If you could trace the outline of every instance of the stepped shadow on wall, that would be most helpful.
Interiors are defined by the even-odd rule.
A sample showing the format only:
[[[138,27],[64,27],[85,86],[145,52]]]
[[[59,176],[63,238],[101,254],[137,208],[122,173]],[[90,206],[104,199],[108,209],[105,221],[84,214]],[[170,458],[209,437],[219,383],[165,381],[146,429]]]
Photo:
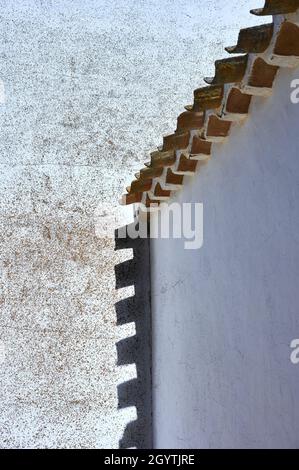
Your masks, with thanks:
[[[151,319],[150,296],[150,272],[149,239],[142,239],[118,238],[116,229],[115,234],[115,250],[133,248],[133,258],[115,266],[116,289],[134,285],[135,295],[120,301],[115,304],[117,320],[117,325],[122,325],[134,321],[136,325],[136,335],[122,340],[117,343],[117,362],[119,366],[136,363],[137,377],[118,386],[118,409],[135,406],[138,419],[127,424],[122,438],[119,443],[120,448],[134,447],[139,448],[152,448],[152,420],[151,397]]]

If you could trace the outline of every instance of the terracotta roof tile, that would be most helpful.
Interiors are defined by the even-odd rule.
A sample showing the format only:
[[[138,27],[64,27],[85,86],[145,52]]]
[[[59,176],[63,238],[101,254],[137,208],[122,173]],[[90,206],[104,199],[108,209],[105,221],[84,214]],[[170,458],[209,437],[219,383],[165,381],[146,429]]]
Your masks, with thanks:
[[[147,180],[137,179],[139,180],[133,180],[130,186],[130,187],[127,188],[127,190],[129,194],[147,191],[151,189],[152,184],[152,180],[151,179]]]
[[[198,89],[194,91],[194,103],[192,109],[194,111],[204,111],[208,109],[212,109],[216,108],[220,106],[223,98],[224,91],[223,86],[209,86],[203,87]]]
[[[258,57],[254,62],[250,75],[248,82],[248,85],[252,87],[268,88],[272,88],[273,82],[279,67],[267,64],[262,58]]]
[[[188,130],[199,129],[202,127],[204,120],[204,116],[203,112],[198,112],[186,111],[181,114],[180,115],[177,120],[177,132],[183,132]]]
[[[185,110],[177,119],[177,128],[174,133],[164,137],[162,149],[151,153],[149,162],[136,175],[137,179],[132,182],[127,194],[122,197],[122,204],[140,203],[146,211],[151,210],[150,205],[154,204],[157,209],[160,202],[171,197],[171,191],[177,191],[184,184],[184,175],[192,175],[203,164],[209,160],[214,145],[222,145],[211,142],[220,142],[227,137],[234,122],[246,118],[249,112],[252,96],[268,96],[272,91],[273,84],[279,67],[294,67],[299,65],[299,23],[298,16],[299,0],[289,1],[268,0],[263,8],[253,12],[259,15],[269,14],[278,15],[274,23],[240,30],[237,46],[226,49],[231,53],[246,53],[246,55],[227,58],[215,62],[215,77],[206,80],[210,85],[194,90],[194,103]]]
[[[161,176],[163,171],[163,167],[157,168],[144,168],[140,170],[140,172],[135,175],[138,178],[143,179],[147,179],[151,178],[160,177]]]
[[[278,55],[285,56],[299,56],[299,27],[291,22],[284,22],[281,27],[279,32],[277,38],[273,53]]]
[[[162,151],[168,151],[178,149],[184,149],[188,147],[189,143],[190,136],[190,132],[184,132],[186,133],[168,135],[163,138],[163,144]]]
[[[211,138],[211,137],[215,138],[220,139],[227,137],[229,133],[231,125],[230,121],[223,120],[219,118],[215,115],[210,115],[208,119],[207,128],[205,133],[207,139]]]
[[[152,167],[159,167],[170,166],[175,163],[176,157],[174,150],[170,150],[170,151],[163,152],[157,151],[151,153],[151,160],[149,166]]]
[[[234,87],[232,87],[228,94],[227,100],[226,101],[225,110],[227,113],[240,114],[247,114],[248,112],[251,100],[251,96],[247,94],[242,93],[238,88]]]
[[[166,179],[166,183],[172,185],[177,185],[181,186],[183,183],[183,179],[185,178],[181,175],[174,174],[170,167],[167,171]]]
[[[194,155],[199,154],[210,156],[211,152],[212,143],[208,141],[197,136],[194,136],[191,149],[190,154]]]
[[[215,76],[212,78],[204,78],[205,82],[211,85],[219,85],[227,83],[233,83],[241,81],[245,73],[247,64],[248,57],[249,56],[245,55],[240,56],[232,57],[215,61]]]
[[[160,184],[161,183],[157,183],[155,187],[154,194],[156,196],[160,198],[165,198],[163,197],[169,198],[170,196],[171,191],[162,189],[162,188]]]
[[[299,0],[265,0],[265,4],[263,8],[254,9],[250,10],[250,14],[251,13],[258,16],[271,15],[276,15],[281,14],[292,13],[296,11],[299,6]]]
[[[265,51],[269,45],[272,37],[273,31],[273,25],[274,24],[270,23],[240,30],[237,45],[232,47],[226,47],[225,50],[230,53],[261,53]]]
[[[191,160],[185,155],[183,153],[179,158],[177,166],[174,171],[177,174],[187,175],[192,174],[196,171],[197,163],[197,161]]]

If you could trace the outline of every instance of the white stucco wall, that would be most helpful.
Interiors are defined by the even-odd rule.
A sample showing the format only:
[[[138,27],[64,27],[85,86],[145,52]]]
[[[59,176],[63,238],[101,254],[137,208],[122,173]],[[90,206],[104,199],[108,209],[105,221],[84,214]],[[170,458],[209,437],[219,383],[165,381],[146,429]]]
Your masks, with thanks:
[[[135,172],[147,160],[149,151],[161,142],[161,135],[174,131],[176,117],[185,105],[192,101],[193,89],[202,84],[202,76],[213,74],[213,60],[223,55],[223,47],[234,43],[240,26],[257,24],[258,19],[249,15],[249,8],[256,6],[256,0],[207,0],[56,0],[0,0],[0,91],[4,87],[5,101],[0,95],[0,242],[0,340],[5,346],[5,361],[0,363],[0,447],[117,447],[127,423],[136,417],[134,406],[118,411],[117,385],[137,375],[134,367],[116,367],[116,342],[135,333],[134,323],[116,326],[115,302],[132,294],[131,287],[115,292],[114,265],[133,254],[114,252],[113,240],[101,240],[94,231],[94,211],[103,200],[112,210]]]
[[[199,251],[184,250],[182,240],[152,240],[152,249],[153,379],[154,434],[156,447],[201,448],[299,447],[299,367],[290,362],[290,341],[299,337],[299,249],[299,140],[298,136],[299,106],[290,102],[290,80],[299,77],[299,71],[285,71],[278,72],[272,96],[268,99],[254,98],[247,121],[241,125],[235,125],[226,143],[214,145],[212,158],[206,166],[185,184],[184,189],[172,199],[179,202],[202,202],[204,206],[204,245]]]

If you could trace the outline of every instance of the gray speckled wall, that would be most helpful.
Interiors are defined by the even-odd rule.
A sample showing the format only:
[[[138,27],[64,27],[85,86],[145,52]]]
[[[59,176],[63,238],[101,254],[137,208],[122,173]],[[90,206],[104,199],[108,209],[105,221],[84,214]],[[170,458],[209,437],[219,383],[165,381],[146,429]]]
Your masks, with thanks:
[[[202,84],[202,76],[213,74],[213,60],[223,55],[223,46],[233,44],[240,27],[258,22],[248,14],[249,8],[257,5],[258,1],[199,1],[67,0],[0,0],[0,76],[5,90],[5,102],[0,105],[1,136],[0,141],[0,239],[1,243],[0,338],[5,347],[5,359],[0,366],[0,447],[118,447],[125,427],[136,415],[134,407],[117,410],[117,385],[133,377],[136,372],[133,366],[117,367],[115,342],[135,333],[134,322],[117,327],[114,303],[130,294],[130,287],[115,292],[114,265],[131,256],[130,252],[114,252],[114,241],[97,237],[94,230],[94,210],[103,201],[115,206],[123,188],[151,148],[161,143],[160,135],[173,131],[176,116],[192,99],[192,90]]]

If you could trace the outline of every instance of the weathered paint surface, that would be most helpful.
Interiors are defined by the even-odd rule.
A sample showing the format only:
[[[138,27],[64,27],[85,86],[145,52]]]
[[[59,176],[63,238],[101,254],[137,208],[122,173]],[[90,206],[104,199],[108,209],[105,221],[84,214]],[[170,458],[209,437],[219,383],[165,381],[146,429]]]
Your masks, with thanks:
[[[0,185],[1,294],[0,339],[5,343],[6,359],[0,366],[0,447],[117,447],[126,425],[137,415],[134,408],[117,411],[117,385],[136,375],[135,367],[116,367],[116,341],[134,334],[134,324],[116,326],[115,302],[132,294],[132,287],[115,292],[114,266],[133,254],[114,252],[114,241],[98,239],[94,230],[94,211],[102,200],[114,207],[126,184],[130,181],[134,168],[139,168],[151,148],[161,143],[159,137],[174,130],[176,116],[192,99],[192,90],[202,84],[201,77],[213,74],[213,60],[223,55],[223,46],[234,44],[240,27],[260,21],[248,14],[249,8],[256,6],[256,1],[236,0],[219,4],[217,0],[202,1],[64,0],[0,0],[0,76],[5,90],[5,103],[1,96]]]
[[[183,202],[202,202],[204,206],[204,242],[201,250],[184,250],[183,240],[152,240],[152,296],[154,348],[153,353],[153,401],[155,446],[162,448],[174,447],[183,448],[299,448],[299,366],[290,362],[290,342],[299,336],[298,291],[299,269],[298,233],[299,225],[299,144],[298,133],[299,105],[290,103],[291,80],[299,77],[299,71],[284,70],[279,72],[270,98],[253,98],[250,115],[244,124],[235,125],[226,143],[214,145],[212,158],[173,200]]]

